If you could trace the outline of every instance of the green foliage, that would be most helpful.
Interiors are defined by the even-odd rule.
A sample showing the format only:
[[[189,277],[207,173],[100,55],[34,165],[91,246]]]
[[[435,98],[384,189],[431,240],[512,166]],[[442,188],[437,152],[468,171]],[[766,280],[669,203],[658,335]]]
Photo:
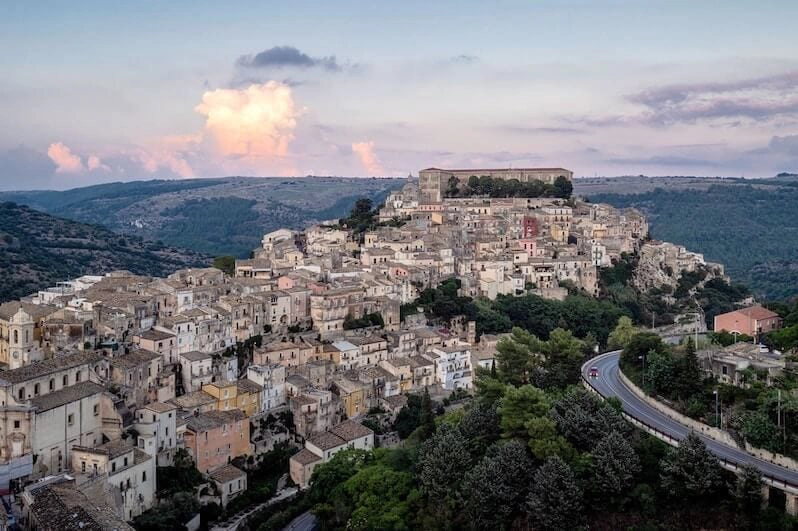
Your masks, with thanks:
[[[580,388],[573,388],[554,401],[551,408],[550,416],[556,423],[558,429],[573,446],[582,452],[589,452],[593,450],[595,444],[603,438],[606,434],[615,433],[625,436],[629,434],[630,428],[619,412],[607,402],[601,400],[592,393]]]
[[[600,493],[613,499],[620,499],[633,484],[635,477],[640,471],[640,461],[634,449],[621,432],[615,431],[609,431],[597,444],[593,453],[595,465],[595,483]]]
[[[501,400],[497,410],[501,418],[500,426],[505,437],[518,437],[525,438],[528,430],[527,425],[533,419],[546,416],[550,408],[550,404],[547,396],[542,390],[530,385],[524,385],[518,388],[509,387],[505,395]]]
[[[551,331],[548,340],[544,341],[519,328],[514,328],[510,337],[503,338],[497,346],[496,362],[497,378],[506,384],[517,385],[532,383],[544,388],[563,388],[578,381],[581,363],[583,362],[586,350],[584,342],[577,339],[569,332],[558,328]]]
[[[230,276],[235,276],[235,263],[236,257],[228,255],[214,257],[212,265],[213,267],[219,269],[225,273]]]
[[[512,523],[522,512],[523,504],[527,496],[529,485],[528,479],[533,471],[533,464],[524,445],[516,440],[507,443],[491,447],[489,453],[466,474],[463,486],[465,502],[472,526],[478,529],[508,529]]]
[[[594,202],[605,202],[617,207],[635,207],[643,210],[651,221],[651,233],[656,238],[684,245],[689,249],[703,253],[707,259],[725,264],[727,273],[751,286],[754,292],[771,299],[787,298],[798,294],[798,270],[795,266],[794,250],[798,245],[798,229],[794,222],[794,205],[798,204],[798,188],[794,184],[775,180],[763,180],[754,186],[742,181],[727,184],[710,186],[707,190],[671,190],[659,189],[641,194],[598,194],[591,197]],[[763,235],[779,235],[776,237],[763,237]]]
[[[455,506],[462,498],[462,483],[472,464],[468,446],[468,442],[456,427],[442,425],[433,437],[424,442],[419,452],[418,469],[418,476],[422,492],[432,499],[450,506]]]
[[[683,503],[689,502],[699,504],[708,504],[715,500],[719,495],[723,486],[720,471],[720,466],[716,457],[707,450],[706,446],[696,434],[692,433],[681,441],[679,446],[670,450],[661,463],[662,487],[674,502]]]
[[[122,246],[118,235],[102,227],[62,219],[12,203],[0,203],[0,234],[13,242],[0,248],[0,272],[4,281],[0,286],[0,302],[19,298],[69,278],[73,278],[89,272],[99,273],[119,269],[124,269],[142,275],[165,276],[180,268],[207,265],[209,257],[192,251],[174,249],[134,236],[125,237]]]
[[[742,467],[742,471],[737,477],[734,494],[735,500],[737,504],[738,511],[752,523],[755,521],[762,508],[763,497],[762,492],[763,482],[761,473],[754,465],[747,464]]]
[[[183,448],[176,450],[173,466],[169,466],[157,467],[156,473],[159,495],[163,498],[170,497],[179,492],[193,492],[194,488],[203,482],[202,474],[196,469],[194,462],[189,453]]]
[[[627,316],[621,316],[616,326],[610,334],[608,338],[607,346],[611,349],[622,349],[626,347],[632,339],[638,332],[631,319]]]
[[[183,529],[185,524],[190,520],[199,512],[200,506],[193,494],[186,492],[177,492],[166,501],[144,512],[133,520],[133,526],[139,531],[160,531],[164,529]]]
[[[375,312],[373,313],[366,314],[359,318],[355,318],[348,314],[344,319],[343,328],[347,330],[365,328],[374,326],[379,327],[384,327],[384,321],[381,314]]]
[[[234,249],[234,255],[241,256],[253,249],[252,238],[246,234],[259,234],[263,231],[259,225],[259,214],[254,208],[257,204],[256,200],[229,196],[224,197],[189,199],[178,205],[164,210],[161,214],[172,218],[169,224],[162,229],[162,237],[179,246],[195,249],[211,254],[223,254],[225,250]]]
[[[458,179],[453,177],[447,183],[447,187],[444,193],[445,197],[459,197],[486,196],[494,198],[519,197],[529,198],[544,197],[550,197],[566,199],[570,198],[573,190],[572,182],[564,176],[558,176],[552,185],[539,180],[534,180],[526,182],[522,182],[516,179],[494,179],[489,176],[471,176],[464,185],[460,185]]]
[[[583,518],[582,507],[583,492],[577,482],[573,472],[567,464],[557,457],[551,457],[535,472],[529,494],[526,501],[526,507],[530,522],[534,528],[565,531],[578,528]]]

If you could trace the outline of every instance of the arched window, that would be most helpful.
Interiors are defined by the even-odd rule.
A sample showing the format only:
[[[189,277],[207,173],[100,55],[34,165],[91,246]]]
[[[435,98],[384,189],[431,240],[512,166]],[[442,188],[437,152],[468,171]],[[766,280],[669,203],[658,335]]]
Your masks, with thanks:
[[[18,392],[18,397],[20,400],[24,400],[25,398],[25,388],[23,387],[21,387]]]
[[[14,344],[19,344],[19,335],[18,330],[14,330],[13,332],[13,336]]]
[[[55,386],[55,381],[52,377],[49,381],[49,390],[52,391],[54,390]]]

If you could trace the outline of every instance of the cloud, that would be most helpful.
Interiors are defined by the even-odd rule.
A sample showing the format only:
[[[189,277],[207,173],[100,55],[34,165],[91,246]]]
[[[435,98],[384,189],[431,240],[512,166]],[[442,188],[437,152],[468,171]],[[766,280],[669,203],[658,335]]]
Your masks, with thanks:
[[[339,72],[344,68],[338,64],[335,56],[319,57],[312,57],[292,46],[276,46],[252,55],[242,55],[236,61],[237,66],[245,68],[268,69],[297,68],[301,69],[318,68],[332,72]]]
[[[80,157],[72,153],[71,149],[61,142],[51,143],[46,153],[56,166],[56,173],[80,173],[86,170]]]
[[[464,54],[460,54],[450,58],[449,61],[453,63],[464,64],[471,64],[479,61],[479,57],[474,55]]]
[[[798,157],[798,135],[789,135],[787,136],[776,136],[772,137],[768,144],[768,149],[773,152],[790,156]]]
[[[109,166],[103,163],[101,159],[95,155],[90,155],[87,160],[87,167],[89,171],[101,170],[106,171],[110,170]]]
[[[492,128],[492,129],[503,132],[514,134],[521,134],[525,135],[530,134],[581,134],[585,132],[583,129],[572,127],[531,127],[512,125],[505,125]]]
[[[701,120],[732,119],[746,119],[758,122],[765,121],[782,116],[798,116],[798,71],[790,71],[780,74],[728,82],[677,84],[649,89],[627,96],[627,101],[645,106],[646,112],[640,118],[652,125],[667,125],[677,123],[694,123]]]
[[[649,165],[678,167],[693,167],[697,166],[708,167],[717,167],[721,165],[714,161],[688,157],[664,155],[664,156],[641,157],[625,158],[612,158],[607,161],[613,164],[643,166]]]
[[[375,176],[385,174],[384,170],[374,150],[374,141],[364,141],[351,144],[352,151],[359,159],[363,167],[369,174]]]
[[[270,81],[264,84],[254,84],[244,89],[218,89],[204,93],[200,104],[196,106],[195,110],[206,117],[205,131],[215,139],[217,150],[225,157],[236,158],[274,160],[287,156],[289,146],[294,138],[294,133],[301,110],[295,105],[290,87],[280,82]]]

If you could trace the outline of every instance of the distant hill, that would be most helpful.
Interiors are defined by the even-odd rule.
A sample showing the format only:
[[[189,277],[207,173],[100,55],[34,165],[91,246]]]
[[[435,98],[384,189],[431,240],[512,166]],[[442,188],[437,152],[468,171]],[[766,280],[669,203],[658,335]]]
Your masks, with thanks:
[[[57,282],[85,274],[101,274],[112,270],[125,269],[137,274],[164,276],[180,268],[191,266],[208,265],[210,258],[206,255],[144,240],[140,237],[119,235],[103,227],[73,221],[46,214],[28,207],[4,201],[0,206],[0,278],[4,279],[0,285],[0,302],[18,298],[53,285]]]
[[[13,201],[55,215],[82,222],[100,224],[114,231],[214,255],[228,254],[244,258],[258,244],[263,233],[282,227],[300,229],[311,223],[344,216],[359,197],[367,197],[376,202],[382,202],[390,191],[404,185],[405,179],[375,179],[316,177],[294,178],[253,178],[232,177],[217,179],[159,180],[104,184],[63,191],[38,191],[0,192],[0,201]]]
[[[618,193],[592,193],[588,195],[592,202],[604,202],[619,207],[637,207],[649,217],[651,237],[684,245],[690,249],[704,254],[706,259],[723,263],[733,280],[746,283],[756,294],[773,300],[798,296],[798,180],[782,174],[778,178],[749,180],[733,179],[711,182],[683,182],[681,186],[661,184],[641,193],[627,193],[629,188],[618,183],[622,190],[612,190]],[[617,186],[612,182],[603,182],[600,186]]]

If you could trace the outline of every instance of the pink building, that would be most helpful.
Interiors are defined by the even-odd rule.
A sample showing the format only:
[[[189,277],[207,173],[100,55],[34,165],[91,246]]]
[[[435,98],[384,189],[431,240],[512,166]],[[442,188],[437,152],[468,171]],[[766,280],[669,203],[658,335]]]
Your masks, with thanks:
[[[758,338],[761,334],[765,334],[781,328],[782,320],[778,314],[759,305],[749,307],[716,316],[714,320],[714,331],[720,331],[724,330],[729,332],[743,334]]]

